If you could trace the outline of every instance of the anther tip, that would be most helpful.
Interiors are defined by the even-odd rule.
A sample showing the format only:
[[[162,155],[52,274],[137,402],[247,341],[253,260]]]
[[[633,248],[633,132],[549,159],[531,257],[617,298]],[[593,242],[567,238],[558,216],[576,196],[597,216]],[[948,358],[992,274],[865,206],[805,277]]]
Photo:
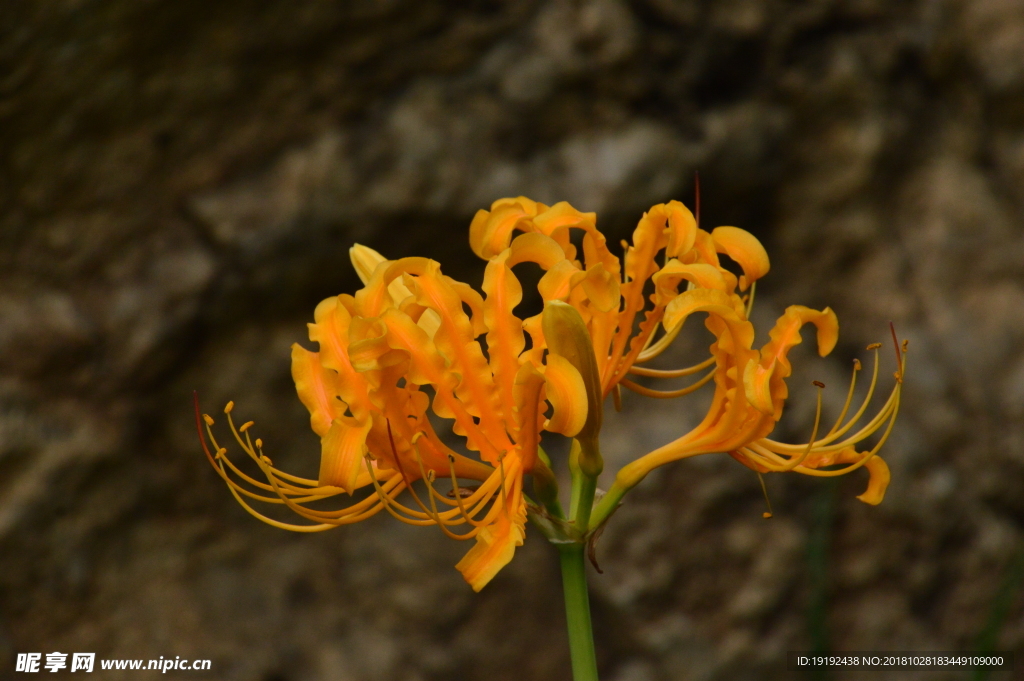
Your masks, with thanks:
[[[772,513],[765,511],[767,512],[763,512],[762,517],[765,519],[769,519],[773,517]]]
[[[909,339],[905,339],[902,343],[902,348],[904,352],[906,352],[908,348],[909,344]]]
[[[226,453],[227,452],[226,448],[219,448],[215,454],[215,458],[219,459],[223,457]]]
[[[867,346],[867,350],[875,350],[883,346],[882,345],[881,343],[872,343]]]
[[[261,455],[260,459],[265,463],[268,465],[272,465],[272,462],[270,458],[265,455]]]
[[[239,428],[239,432],[243,432],[243,433],[252,426],[254,425],[254,421],[249,421],[244,424]]]
[[[234,403],[233,401],[229,401],[225,407],[224,409],[224,413],[227,414],[231,413],[234,407]]]
[[[819,388],[824,389],[826,385],[822,382],[816,380],[812,382],[813,385]]]
[[[854,365],[854,369],[855,371],[859,371],[862,369],[862,365],[859,359],[855,358],[853,361]]]
[[[258,438],[257,438],[255,442],[255,446],[258,448],[262,448],[263,444],[262,439]]]
[[[205,422],[208,426],[210,426],[214,425],[214,421],[212,417],[211,417],[207,414],[203,414],[203,418]]]

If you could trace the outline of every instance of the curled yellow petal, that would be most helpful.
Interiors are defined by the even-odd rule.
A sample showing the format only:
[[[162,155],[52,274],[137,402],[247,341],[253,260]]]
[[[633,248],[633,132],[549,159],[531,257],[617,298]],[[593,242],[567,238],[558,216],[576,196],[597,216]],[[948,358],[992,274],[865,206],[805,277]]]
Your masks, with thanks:
[[[520,196],[518,199],[507,199],[496,201],[490,211],[481,210],[477,212],[470,226],[470,244],[473,251],[480,257],[488,260],[501,252],[510,245],[512,233],[517,229],[524,231],[533,231],[532,219],[537,213],[538,207],[542,205]]]
[[[770,386],[770,380],[776,366],[774,361],[766,368],[756,362],[749,362],[745,368],[743,377],[744,391],[750,404],[763,414],[770,415],[774,414],[774,408]]]
[[[685,280],[694,283],[697,287],[725,291],[727,287],[726,282],[719,268],[705,263],[684,264],[673,258],[658,272],[652,278],[656,288],[656,305],[667,305],[678,293],[678,287],[681,281]]]
[[[560,246],[550,237],[544,234],[533,232],[517,236],[511,243],[508,259],[508,268],[524,262],[533,262],[539,265],[543,270],[549,270],[561,261],[565,260],[565,256]]]
[[[367,452],[366,439],[372,423],[369,418],[360,423],[356,419],[342,416],[335,420],[321,442],[322,448],[318,481],[321,486],[336,486],[351,494],[357,489],[360,476],[364,466],[363,459]]]
[[[665,205],[665,209],[668,219],[668,242],[666,248],[666,252],[669,257],[677,257],[689,251],[694,246],[697,230],[696,220],[690,210],[680,202],[674,200]]]
[[[570,228],[591,229],[596,225],[596,213],[583,213],[571,206],[568,202],[563,201],[555,204],[546,210],[538,213],[532,222],[542,234],[549,235],[555,234],[558,230]]]
[[[544,335],[550,350],[549,356],[556,355],[568,361],[576,370],[584,387],[584,393],[580,399],[588,405],[583,411],[585,422],[575,433],[581,440],[597,442],[603,420],[602,404],[603,400],[602,386],[590,335],[578,311],[570,305],[557,301],[552,301],[546,305],[543,314]],[[568,382],[564,388],[570,388]]]
[[[797,305],[788,307],[769,333],[770,340],[762,350],[762,363],[767,364],[770,358],[786,359],[789,349],[802,342],[800,331],[803,325],[810,323],[816,325],[818,350],[820,356],[825,357],[833,350],[838,339],[838,321],[834,312],[828,307],[821,311]]]
[[[358,318],[353,320],[350,334],[352,341],[348,350],[351,363],[355,370],[362,373],[369,371],[377,370],[396,364],[403,355],[395,353],[389,342],[385,325],[377,319],[371,319]]]
[[[730,322],[736,323],[745,321],[737,312],[729,296],[721,291],[701,288],[697,288],[682,293],[675,297],[666,307],[663,324],[666,329],[671,330],[683,323],[689,315],[699,311],[709,312],[717,315]],[[750,333],[753,337],[753,330],[751,326]]]
[[[714,229],[711,234],[717,252],[726,254],[740,265],[744,273],[744,277],[740,283],[741,290],[745,290],[750,283],[764,276],[769,271],[770,267],[768,256],[763,246],[758,239],[748,232],[737,227],[723,226]]]
[[[564,300],[568,297],[576,275],[584,276],[570,260],[563,259],[546,272],[538,283],[538,290],[545,302],[556,300]]]
[[[870,476],[868,486],[865,492],[857,497],[862,502],[872,505],[877,505],[881,503],[883,499],[891,478],[890,470],[884,460],[875,454],[866,462],[864,466],[868,471]]]
[[[582,280],[581,284],[589,299],[596,309],[603,312],[617,311],[620,301],[620,289],[618,275],[608,271],[601,262],[587,270],[585,277]]]
[[[870,457],[862,466],[868,470],[869,480],[867,490],[856,498],[863,502],[872,505],[877,505],[882,502],[891,478],[890,470],[883,459],[869,452],[859,453],[851,446],[836,452],[831,452],[812,455],[804,464],[806,467],[817,469],[838,464],[856,464],[862,461],[866,456]]]
[[[547,364],[544,371],[546,383],[546,398],[553,408],[553,414],[543,426],[546,430],[574,437],[583,427],[586,422],[588,411],[588,401],[587,390],[582,377],[577,369],[566,358],[551,352],[547,355]]]
[[[297,344],[292,345],[292,375],[299,398],[309,411],[312,430],[322,437],[327,434],[333,420],[343,413],[345,405],[337,399],[338,393],[338,373],[321,366],[318,353],[311,352]]]
[[[487,585],[500,570],[512,560],[516,547],[522,546],[525,533],[522,525],[509,519],[502,513],[494,524],[481,528],[476,537],[476,544],[455,566],[462,574],[467,583],[477,592]]]

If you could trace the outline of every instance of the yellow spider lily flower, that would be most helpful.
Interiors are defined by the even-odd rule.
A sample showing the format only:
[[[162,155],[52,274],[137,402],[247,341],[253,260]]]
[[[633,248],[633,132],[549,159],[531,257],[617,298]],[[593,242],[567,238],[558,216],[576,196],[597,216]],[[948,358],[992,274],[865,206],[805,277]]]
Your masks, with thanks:
[[[700,229],[692,213],[678,201],[653,206],[638,223],[631,244],[624,243],[623,267],[609,252],[592,213],[579,213],[563,202],[551,207],[523,198],[497,200],[489,211],[479,210],[469,231],[473,251],[494,263],[499,254],[530,238],[537,244],[542,234],[553,241],[547,260],[536,260],[546,271],[540,289],[545,301],[559,300],[572,304],[586,321],[601,374],[602,392],[617,395],[620,386],[646,396],[668,398],[686,395],[713,380],[716,386],[712,406],[703,422],[688,434],[622,467],[594,522],[604,521],[624,494],[657,466],[701,453],[726,452],[758,473],[791,471],[818,476],[836,476],[864,467],[870,472],[869,489],[858,498],[869,504],[880,503],[889,480],[889,470],[877,453],[894,425],[900,401],[905,349],[897,348],[898,369],[893,391],[879,412],[857,432],[847,435],[865,412],[877,384],[877,354],[870,389],[859,410],[847,421],[859,365],[858,361],[842,415],[832,429],[819,440],[817,424],[809,443],[794,446],[769,439],[789,394],[785,381],[791,373],[787,352],[801,341],[800,328],[810,322],[817,327],[819,354],[826,356],[838,339],[838,321],[830,308],[820,311],[791,305],[772,330],[769,342],[759,350],[753,348],[754,330],[748,319],[756,281],[770,270],[768,255],[755,236],[735,227],[719,227],[710,232]],[[706,327],[717,337],[707,362],[673,371],[647,369],[639,365],[660,355],[673,341],[690,314],[707,313]],[[691,386],[673,391],[652,390],[627,379],[628,374],[671,379],[704,371],[709,372]],[[857,453],[853,447],[884,427],[880,441],[866,453]],[[571,229],[583,230],[583,263],[576,259],[577,250],[568,237]],[[546,345],[537,324],[527,319],[536,354]],[[737,276],[722,265],[719,255],[724,254],[739,265],[743,275]],[[655,293],[646,302],[642,293],[648,281],[653,282]],[[659,325],[666,332],[654,342]],[[678,291],[684,280],[688,289]]]
[[[522,356],[522,323],[511,313],[522,294],[505,261],[483,288],[500,287],[502,292],[484,299],[469,286],[442,275],[438,263],[418,257],[389,262],[370,249],[356,245],[351,259],[366,286],[353,296],[343,295],[323,301],[315,310],[309,338],[320,345],[318,353],[293,345],[292,372],[299,397],[310,412],[312,428],[322,439],[319,479],[302,479],[276,470],[247,432],[251,424],[236,429],[231,416],[233,404],[225,411],[234,439],[259,466],[269,485],[248,477],[228,459],[209,428],[214,421],[207,415],[207,432],[218,455],[210,458],[241,504],[256,517],[278,527],[300,531],[318,531],[364,519],[384,509],[408,524],[438,525],[449,536],[478,542],[457,566],[474,589],[481,589],[512,557],[515,547],[522,544],[526,514],[522,477],[544,464],[537,456],[542,429],[574,436],[586,421],[587,401],[582,378],[570,362],[552,353],[541,363]],[[436,415],[453,421],[453,432],[465,438],[466,449],[479,453],[479,461],[451,450],[437,436],[427,416],[428,407]],[[283,524],[255,511],[243,497],[287,505],[314,525]],[[359,490],[371,486],[375,494],[336,511],[316,511],[307,504]],[[440,476],[452,482],[452,496],[440,493],[434,485]],[[399,493],[409,490],[414,508],[397,500]],[[461,479],[480,482],[474,491],[460,486]],[[512,258],[529,259],[532,254],[517,249]],[[425,495],[413,490],[416,481],[425,483]],[[477,338],[487,330],[486,351]],[[462,533],[450,529],[461,524],[470,528]],[[277,498],[252,491],[252,487],[275,494]]]
[[[209,460],[247,512],[276,527],[309,533],[363,520],[383,510],[406,523],[437,526],[449,537],[477,541],[457,566],[473,589],[480,590],[511,558],[523,541],[527,507],[523,477],[531,473],[549,511],[559,514],[553,476],[539,445],[544,430],[596,442],[602,399],[623,387],[652,397],[681,397],[714,380],[715,394],[708,415],[697,429],[625,466],[582,534],[606,520],[624,494],[656,466],[696,454],[725,451],[758,472],[791,470],[812,475],[837,475],[865,466],[872,477],[863,501],[879,503],[888,481],[888,470],[876,453],[890,431],[898,409],[903,366],[902,355],[895,389],[881,411],[857,432],[847,435],[864,413],[877,381],[877,358],[869,395],[851,419],[845,420],[854,391],[853,384],[838,423],[820,439],[817,420],[810,442],[795,446],[767,439],[782,413],[791,368],[787,356],[807,322],[817,325],[819,350],[825,356],[835,344],[839,328],[834,313],[795,306],[785,311],[762,349],[753,349],[754,330],[748,319],[756,281],[770,270],[767,254],[753,235],[731,226],[704,232],[688,209],[677,200],[652,207],[640,220],[621,262],[609,250],[593,213],[581,213],[564,202],[549,206],[522,197],[499,200],[476,215],[470,227],[470,245],[487,263],[481,293],[442,274],[439,263],[421,257],[390,261],[363,245],[351,249],[352,262],[364,285],[358,292],[325,299],[315,310],[308,337],[319,346],[316,352],[292,346],[292,375],[314,431],[321,437],[320,470],[315,481],[279,471],[249,434],[252,422],[235,427],[231,402],[224,410],[234,440],[260,469],[267,482],[253,479],[236,466],[213,437],[211,416],[204,416],[213,454],[203,445]],[[706,313],[706,327],[716,336],[707,362],[671,372],[640,367],[664,351],[693,313]],[[513,267],[529,261],[545,270],[537,286],[547,311],[523,320],[513,314],[524,294]],[[689,388],[659,392],[636,384],[627,375],[672,378],[710,370]],[[312,524],[285,523],[256,512],[248,500],[287,506]],[[428,412],[447,421],[472,457],[451,450],[433,429]],[[874,448],[861,455],[853,447],[885,425],[885,434]],[[318,510],[326,498],[348,499],[340,510]],[[740,265],[739,277],[721,264],[720,253]],[[582,260],[570,236],[573,229],[582,231]],[[601,466],[598,453],[585,474],[595,477]],[[560,336],[549,348],[544,329]],[[439,478],[451,484],[447,494],[438,489]],[[413,505],[398,499],[408,491]]]

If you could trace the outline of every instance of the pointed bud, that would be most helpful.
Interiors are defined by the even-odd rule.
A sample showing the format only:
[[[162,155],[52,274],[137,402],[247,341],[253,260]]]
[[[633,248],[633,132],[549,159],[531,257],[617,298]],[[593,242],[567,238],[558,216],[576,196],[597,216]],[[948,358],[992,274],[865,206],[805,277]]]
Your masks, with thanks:
[[[581,472],[594,478],[604,469],[598,443],[603,417],[603,397],[599,373],[590,335],[582,318],[575,308],[564,302],[554,300],[547,303],[543,315],[543,332],[550,352],[562,356],[576,368],[583,380],[586,389],[588,404],[587,418],[583,427],[576,436],[582,447],[579,463]]]
[[[356,244],[350,248],[350,258],[356,272],[360,278],[364,285],[368,282],[376,267],[382,262],[386,260],[382,255],[373,249],[360,244]]]

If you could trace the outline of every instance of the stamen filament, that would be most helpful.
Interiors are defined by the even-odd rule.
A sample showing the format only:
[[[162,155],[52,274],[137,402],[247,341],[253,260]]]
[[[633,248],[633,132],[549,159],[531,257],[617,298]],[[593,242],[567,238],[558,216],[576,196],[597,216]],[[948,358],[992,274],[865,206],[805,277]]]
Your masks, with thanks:
[[[812,434],[806,447],[800,457],[792,460],[785,466],[781,470],[781,472],[786,472],[791,470],[802,463],[807,457],[813,449],[813,444],[816,439],[820,423],[822,404],[823,384],[818,384],[816,414]]]
[[[483,524],[474,520],[471,515],[467,512],[461,495],[459,492],[459,487],[454,465],[454,457],[449,455],[448,459],[449,461],[450,477],[455,493],[455,500],[463,516],[467,522],[475,527],[481,526]]]
[[[826,445],[845,434],[859,421],[869,404],[876,386],[879,366],[878,355],[876,350],[872,380],[867,393],[856,414],[839,430],[830,434],[818,442],[813,443],[815,447]],[[788,445],[764,437],[761,441],[770,446],[774,451],[790,453],[795,453],[803,449],[803,445]]]
[[[276,478],[272,474],[272,467],[261,463],[261,470],[267,477],[275,492],[283,503],[301,516],[311,520],[337,520],[336,524],[345,524],[356,521],[350,519],[357,516],[368,517],[381,509],[366,508],[374,505],[373,497],[369,497],[348,507],[334,511],[317,511],[298,505],[337,495],[341,493],[341,488],[329,495],[313,495],[299,499],[291,499],[277,484]],[[393,488],[386,491],[386,495],[397,494],[402,490],[394,491],[397,486],[397,476],[393,476],[384,483]],[[254,496],[230,480],[229,484],[248,496]],[[222,461],[230,462],[226,457],[222,457]]]
[[[659,340],[649,347],[639,353],[633,365],[644,363],[658,356],[668,348],[679,334],[684,324],[678,324],[671,330],[667,330],[665,334]],[[653,337],[653,332],[650,337]]]
[[[437,522],[438,526],[447,537],[454,539],[461,540],[469,537],[462,535],[458,535],[448,530],[445,523],[438,512],[435,499],[436,491],[434,490],[431,478],[425,469],[422,458],[415,444],[412,444],[412,449],[415,455],[421,473],[421,477],[428,489],[428,497],[433,515]],[[423,506],[415,492],[409,488],[417,502],[425,512],[429,512]],[[460,524],[469,519],[464,517],[457,523],[451,524]],[[389,436],[391,438],[390,422],[388,422]],[[394,442],[392,437],[391,444],[394,449]],[[396,459],[397,461],[397,452],[395,452]]]
[[[375,479],[371,481],[377,493],[378,497],[383,504],[388,513],[401,522],[411,525],[418,526],[429,526],[437,524],[433,518],[427,519],[417,519],[414,517],[404,517],[396,508],[411,515],[415,514],[425,518],[425,514],[420,514],[406,507],[384,493],[378,482]],[[367,455],[364,459],[368,470],[372,470],[370,462],[370,457]],[[403,489],[406,484],[403,479]]]
[[[681,369],[673,370],[660,370],[634,366],[629,368],[629,373],[641,376],[664,378],[674,378],[688,376],[697,373],[714,364],[716,358],[712,356],[699,364]]]
[[[879,441],[863,458],[845,468],[830,470],[823,470],[806,468],[801,466],[796,469],[798,472],[814,476],[823,477],[833,477],[846,474],[862,466],[879,451],[886,441],[890,434],[895,423],[898,410],[898,402],[896,407],[893,411],[892,416],[886,429]]]
[[[835,433],[844,420],[852,403],[852,399],[854,394],[858,373],[861,367],[860,362],[856,359],[855,362],[847,397],[841,412],[835,423],[826,436],[827,437]]]
[[[763,494],[767,505],[768,511],[763,513],[763,517],[767,519],[773,517],[772,507],[770,501],[762,474],[760,472],[756,472],[758,477]]]
[[[622,379],[619,384],[638,394],[650,397],[665,399],[673,398],[689,394],[697,390],[702,387],[714,378],[716,370],[715,368],[698,381],[692,385],[673,391],[663,391],[646,388],[627,379]]]

